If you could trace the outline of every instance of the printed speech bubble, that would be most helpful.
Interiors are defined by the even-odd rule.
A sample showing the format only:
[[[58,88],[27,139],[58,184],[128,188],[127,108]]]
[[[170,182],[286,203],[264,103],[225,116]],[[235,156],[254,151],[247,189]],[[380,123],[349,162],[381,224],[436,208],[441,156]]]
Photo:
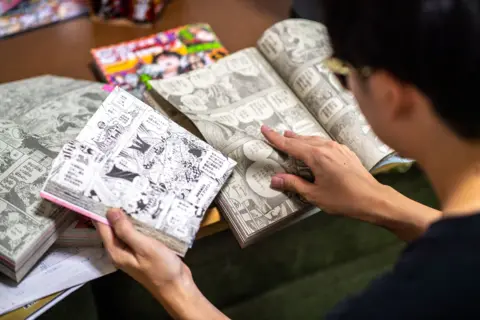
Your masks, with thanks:
[[[242,53],[235,56],[231,56],[227,61],[227,64],[230,70],[236,72],[252,67],[253,65],[252,63],[246,54]]]
[[[211,64],[211,69],[214,74],[217,78],[219,78],[229,73],[229,71],[225,63],[220,62],[212,65]]]
[[[190,76],[190,80],[195,87],[200,88],[207,88],[214,84],[215,82],[215,78],[214,74],[210,71],[205,69],[199,69],[189,73]]]
[[[91,177],[93,173],[93,170],[83,163],[79,162],[71,163],[73,162],[66,162],[66,164],[61,167],[59,174],[59,180],[61,180],[63,185],[70,189],[74,191],[80,192],[84,191],[86,187],[90,182],[88,177]]]
[[[341,110],[344,106],[341,100],[337,98],[332,98],[325,102],[318,110],[318,119],[319,117],[321,123],[327,124],[329,120]]]
[[[10,153],[10,155],[11,159],[16,160],[18,160],[23,155],[20,151],[16,150],[12,150]]]
[[[207,110],[207,108],[204,103],[202,99],[195,95],[190,94],[181,97],[181,101],[184,106],[193,111],[202,111]]]
[[[282,112],[286,110],[296,106],[298,103],[294,96],[284,89],[280,90],[272,93],[267,96],[268,101],[271,103],[278,112]]]
[[[157,113],[152,110],[148,110],[150,111],[146,111],[149,113],[146,121],[147,124],[150,124],[155,127],[155,130],[162,132],[166,131],[169,125],[169,120],[164,117],[161,116]]]
[[[259,195],[266,198],[273,198],[282,194],[281,192],[274,190],[270,188],[271,179],[275,174],[280,173],[285,173],[284,169],[276,162],[269,159],[265,159],[254,163],[247,169],[246,174],[246,179],[248,184],[251,189]]]
[[[13,170],[13,175],[18,181],[22,181],[28,184],[32,183],[44,174],[46,173],[46,168],[39,164],[35,161],[31,159],[27,159],[25,162],[14,171]]]
[[[222,113],[212,114],[211,117],[212,119],[223,124],[235,127],[238,126],[239,122],[237,118],[233,115],[230,113],[224,112],[226,113]]]
[[[237,71],[237,72],[246,76],[257,76],[260,74],[260,70],[255,66],[249,66],[251,67],[244,68]]]
[[[253,161],[261,161],[268,158],[269,155],[273,152],[273,148],[264,142],[260,140],[253,140],[248,142],[243,145],[243,149],[245,156],[249,159]]]
[[[132,121],[132,116],[130,114],[124,113],[118,118],[118,122],[123,126],[129,126]]]
[[[320,80],[320,77],[319,72],[312,67],[310,67],[299,75],[293,82],[293,88],[296,93],[301,97],[305,97],[315,86]]]
[[[248,112],[252,115],[254,119],[259,120],[265,120],[271,117],[274,113],[273,109],[272,108],[267,101],[263,98],[259,98],[247,104],[246,107],[249,111]]]
[[[238,120],[243,123],[249,123],[253,121],[254,121],[254,117],[253,110],[247,106],[242,106],[233,111],[235,115]]]
[[[126,111],[130,111],[136,108],[135,104],[134,103],[134,98],[130,96],[123,92],[121,92],[114,98],[115,99],[111,102],[116,105],[122,109]]]
[[[283,43],[282,42],[279,36],[275,33],[271,31],[267,31],[259,41],[259,46],[261,50],[269,59],[274,60],[277,58],[284,49]]]
[[[179,96],[190,94],[193,92],[194,88],[193,84],[187,79],[184,77],[173,77],[175,78],[170,78],[166,79],[161,82],[160,83],[161,88],[169,94]]]

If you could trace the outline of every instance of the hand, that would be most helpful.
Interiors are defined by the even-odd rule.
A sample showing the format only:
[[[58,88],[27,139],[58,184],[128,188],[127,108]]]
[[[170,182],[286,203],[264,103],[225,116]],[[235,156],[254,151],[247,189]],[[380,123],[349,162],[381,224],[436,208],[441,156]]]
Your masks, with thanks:
[[[107,218],[112,227],[101,223],[94,223],[114,264],[144,286],[165,308],[174,319],[228,319],[209,302],[196,287],[189,269],[176,254],[160,242],[137,231],[124,213],[119,209],[111,209],[107,214]]]
[[[289,174],[276,174],[271,181],[271,187],[278,190],[298,193],[309,202],[330,213],[339,214],[360,218],[371,210],[372,197],[378,194],[382,186],[364,167],[356,155],[347,147],[336,142],[327,140],[314,136],[300,136],[290,131],[285,132],[284,136],[263,125],[262,132],[267,140],[276,148],[304,162],[312,170],[315,180],[311,183],[295,175]]]
[[[300,136],[290,131],[285,132],[284,137],[263,125],[262,132],[268,141],[276,148],[304,162],[312,171],[315,179],[313,184],[297,176],[289,174],[277,174],[272,178],[271,187],[275,189],[296,192],[313,204],[330,213],[341,214],[385,227],[395,233],[399,238],[408,241],[418,238],[429,226],[432,222],[442,217],[440,212],[407,198],[390,187],[380,184],[363,166],[361,162],[355,154],[345,146],[332,141],[325,140],[319,137],[305,136]]]
[[[114,264],[144,286],[154,294],[169,286],[176,285],[185,278],[192,278],[188,268],[174,252],[158,241],[154,239],[142,234],[136,230],[125,214],[119,209],[112,209],[106,214],[111,227],[100,223],[96,223],[96,227],[104,243],[104,245]]]

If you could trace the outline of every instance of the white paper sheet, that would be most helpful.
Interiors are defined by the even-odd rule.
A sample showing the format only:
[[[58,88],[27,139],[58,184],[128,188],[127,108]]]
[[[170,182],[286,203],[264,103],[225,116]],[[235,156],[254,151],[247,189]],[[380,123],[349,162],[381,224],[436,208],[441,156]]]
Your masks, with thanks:
[[[21,283],[17,284],[4,276],[0,276],[0,315],[16,309],[41,298],[49,295],[84,283],[115,271],[116,269],[111,262],[107,254],[103,248],[52,248],[39,264],[34,269]]]

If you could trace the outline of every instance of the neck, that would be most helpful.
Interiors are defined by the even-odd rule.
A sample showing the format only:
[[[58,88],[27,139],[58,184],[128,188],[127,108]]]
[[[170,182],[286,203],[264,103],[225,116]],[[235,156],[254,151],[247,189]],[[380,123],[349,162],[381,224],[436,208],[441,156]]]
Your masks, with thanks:
[[[445,216],[468,215],[480,212],[480,146],[467,143],[463,141],[456,140],[451,143],[446,141],[437,145],[437,150],[431,150],[429,159],[419,160],[420,164],[423,168],[431,181],[438,196]]]

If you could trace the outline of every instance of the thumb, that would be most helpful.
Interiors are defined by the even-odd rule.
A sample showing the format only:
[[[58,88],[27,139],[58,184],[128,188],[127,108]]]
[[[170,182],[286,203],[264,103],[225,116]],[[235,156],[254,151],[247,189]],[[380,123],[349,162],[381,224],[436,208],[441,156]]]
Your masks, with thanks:
[[[290,174],[276,174],[271,181],[271,188],[281,191],[287,191],[294,192],[298,194],[304,198],[308,200],[310,197],[306,194],[310,195],[310,191],[313,185],[313,184],[298,176]]]
[[[136,250],[142,247],[142,235],[136,230],[131,222],[127,217],[123,210],[115,208],[116,209],[109,209],[106,216],[117,237],[132,249]]]

